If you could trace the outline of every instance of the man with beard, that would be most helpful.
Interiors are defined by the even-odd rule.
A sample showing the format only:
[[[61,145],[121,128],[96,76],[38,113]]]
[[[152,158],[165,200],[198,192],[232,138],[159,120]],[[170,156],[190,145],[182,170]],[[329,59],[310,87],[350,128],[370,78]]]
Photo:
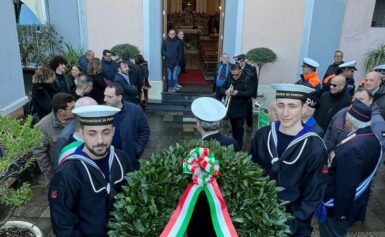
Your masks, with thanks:
[[[137,87],[132,79],[129,75],[129,69],[128,62],[126,61],[119,61],[118,64],[118,71],[115,76],[114,81],[115,82],[120,84],[124,91],[124,95],[123,99],[128,102],[135,103],[133,104],[138,104],[139,100],[138,99],[138,92],[139,88]]]
[[[104,93],[105,97],[104,100],[107,105],[120,109],[120,112],[116,113],[114,117],[115,135],[114,133],[113,143],[114,147],[121,149],[127,153],[132,165],[135,170],[139,169],[139,159],[142,154],[149,139],[150,134],[150,130],[146,116],[143,110],[140,106],[127,102],[123,100],[123,89],[117,82],[109,82]]]
[[[82,106],[73,110],[74,114],[78,115],[81,126],[80,134],[85,143],[77,144],[64,151],[59,161],[59,165],[50,183],[48,195],[52,226],[53,231],[57,237],[80,236],[107,236],[107,226],[109,215],[115,195],[122,191],[122,186],[127,183],[124,177],[127,173],[132,171],[129,160],[125,152],[115,148],[111,145],[115,130],[113,126],[114,115],[121,110],[108,106],[98,105]]]
[[[286,201],[286,209],[294,218],[287,222],[293,237],[310,237],[312,232],[311,220],[314,213],[323,196],[325,188],[321,171],[327,156],[325,145],[321,137],[312,131],[308,126],[304,125],[301,119],[302,112],[305,108],[305,102],[308,97],[308,94],[315,90],[306,86],[289,84],[273,84],[272,87],[277,90],[276,97],[278,121],[275,121],[270,125],[261,128],[256,133],[250,147],[250,152],[253,161],[257,163],[264,169],[271,179],[276,180],[277,186],[285,188],[277,194],[280,200]]]
[[[315,117],[318,124],[325,132],[329,123],[334,115],[340,110],[350,105],[351,101],[351,96],[347,90],[346,79],[343,75],[339,75],[334,77],[331,81],[330,86],[330,90],[323,93],[320,98],[320,106]]]

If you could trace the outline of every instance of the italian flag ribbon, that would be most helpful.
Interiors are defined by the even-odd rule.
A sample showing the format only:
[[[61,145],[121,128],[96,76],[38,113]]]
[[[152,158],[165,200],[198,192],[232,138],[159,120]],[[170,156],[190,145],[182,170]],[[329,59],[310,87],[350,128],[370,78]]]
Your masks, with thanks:
[[[159,237],[183,237],[187,228],[200,192],[204,191],[206,194],[210,208],[211,217],[216,234],[220,237],[233,237],[238,236],[234,227],[227,209],[227,207],[215,178],[215,177],[219,176],[219,163],[215,158],[214,153],[210,153],[209,148],[194,148],[183,161],[183,172],[193,174],[193,182],[188,185],[178,205],[165,228]]]

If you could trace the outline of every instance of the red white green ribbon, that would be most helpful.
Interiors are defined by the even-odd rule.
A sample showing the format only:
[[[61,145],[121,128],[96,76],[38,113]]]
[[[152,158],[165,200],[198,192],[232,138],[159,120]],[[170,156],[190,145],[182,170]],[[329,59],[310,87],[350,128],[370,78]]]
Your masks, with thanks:
[[[193,174],[193,182],[188,185],[181,199],[170,220],[163,231],[160,237],[182,237],[186,231],[198,197],[201,191],[205,192],[208,199],[212,221],[217,236],[223,237],[227,236],[232,237],[238,236],[234,227],[227,209],[227,207],[217,183],[214,177],[219,176],[219,162],[215,159],[214,154],[209,152],[209,149],[205,148],[194,148],[183,162],[183,170],[184,172]]]

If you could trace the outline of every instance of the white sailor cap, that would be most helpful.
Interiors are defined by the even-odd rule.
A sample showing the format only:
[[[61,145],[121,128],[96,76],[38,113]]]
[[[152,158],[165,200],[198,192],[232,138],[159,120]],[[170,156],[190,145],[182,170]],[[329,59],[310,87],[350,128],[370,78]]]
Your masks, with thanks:
[[[381,65],[379,65],[373,68],[373,70],[378,71],[376,72],[381,72],[385,71],[385,64]]]
[[[82,125],[101,125],[112,124],[113,122],[114,115],[120,111],[120,109],[114,107],[103,105],[88,105],[86,106],[78,107],[71,112],[79,116],[79,120]]]
[[[314,69],[318,67],[319,67],[319,63],[314,60],[310,58],[305,57],[303,60],[303,62],[302,67],[306,66],[309,67],[314,68]]]
[[[214,122],[222,120],[225,116],[227,112],[226,107],[219,101],[213,98],[209,97],[201,97],[194,100],[191,106],[191,110],[194,115],[194,116],[203,121],[212,122]]]
[[[350,69],[357,70],[356,66],[355,68],[356,64],[356,60],[351,61],[347,62],[346,62],[342,64],[339,65],[339,68],[344,69]]]
[[[315,89],[306,86],[294,84],[286,84],[280,83],[282,84],[272,84],[271,87],[276,90],[276,98],[283,98],[296,99],[304,101],[306,101],[310,93],[315,91]]]

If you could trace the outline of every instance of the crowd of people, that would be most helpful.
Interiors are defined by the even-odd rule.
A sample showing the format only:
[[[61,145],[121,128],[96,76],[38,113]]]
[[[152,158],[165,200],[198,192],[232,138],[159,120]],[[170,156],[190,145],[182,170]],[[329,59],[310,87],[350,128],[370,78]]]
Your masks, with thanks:
[[[312,232],[311,220],[315,212],[319,221],[321,236],[345,236],[350,225],[358,220],[364,220],[372,181],[382,158],[382,150],[385,146],[385,87],[384,83],[385,65],[377,67],[366,75],[356,88],[354,81],[355,61],[344,62],[342,51],[335,51],[334,63],[329,66],[322,81],[318,78],[317,69],[319,65],[314,59],[304,58],[302,66],[303,70],[299,80],[293,84],[277,84],[271,85],[276,91],[276,99],[269,108],[269,125],[258,130],[253,137],[249,151],[252,160],[260,165],[277,184],[285,189],[277,194],[286,204],[286,210],[295,217],[288,222],[292,236],[310,236]],[[41,170],[50,184],[48,196],[53,230],[57,236],[106,236],[108,215],[111,209],[114,195],[121,192],[125,174],[140,169],[139,160],[149,139],[150,128],[144,111],[150,87],[148,66],[142,55],[135,55],[134,64],[126,53],[118,62],[112,60],[112,51],[104,50],[102,59],[96,58],[93,50],[88,50],[66,74],[67,60],[61,56],[55,56],[46,67],[38,68],[33,78],[32,101],[36,119],[42,135],[42,145],[33,152]],[[191,110],[197,119],[197,129],[205,140],[217,140],[222,146],[233,146],[237,152],[246,147],[243,143],[245,122],[247,134],[251,134],[253,126],[253,98],[257,98],[258,78],[255,67],[247,63],[245,54],[235,56],[235,63],[231,65],[229,55],[224,52],[216,69],[213,88],[216,98],[200,98],[193,102]],[[183,45],[183,32],[170,31],[162,46],[162,54],[165,59],[167,69],[168,91],[174,92],[182,87],[178,83],[179,73],[184,66]],[[225,116],[230,120],[232,137],[220,133],[220,122]],[[189,236],[204,236],[195,232],[193,226],[201,226],[199,214],[193,215],[193,224],[189,228]],[[207,209],[207,203],[200,197],[197,205]]]

